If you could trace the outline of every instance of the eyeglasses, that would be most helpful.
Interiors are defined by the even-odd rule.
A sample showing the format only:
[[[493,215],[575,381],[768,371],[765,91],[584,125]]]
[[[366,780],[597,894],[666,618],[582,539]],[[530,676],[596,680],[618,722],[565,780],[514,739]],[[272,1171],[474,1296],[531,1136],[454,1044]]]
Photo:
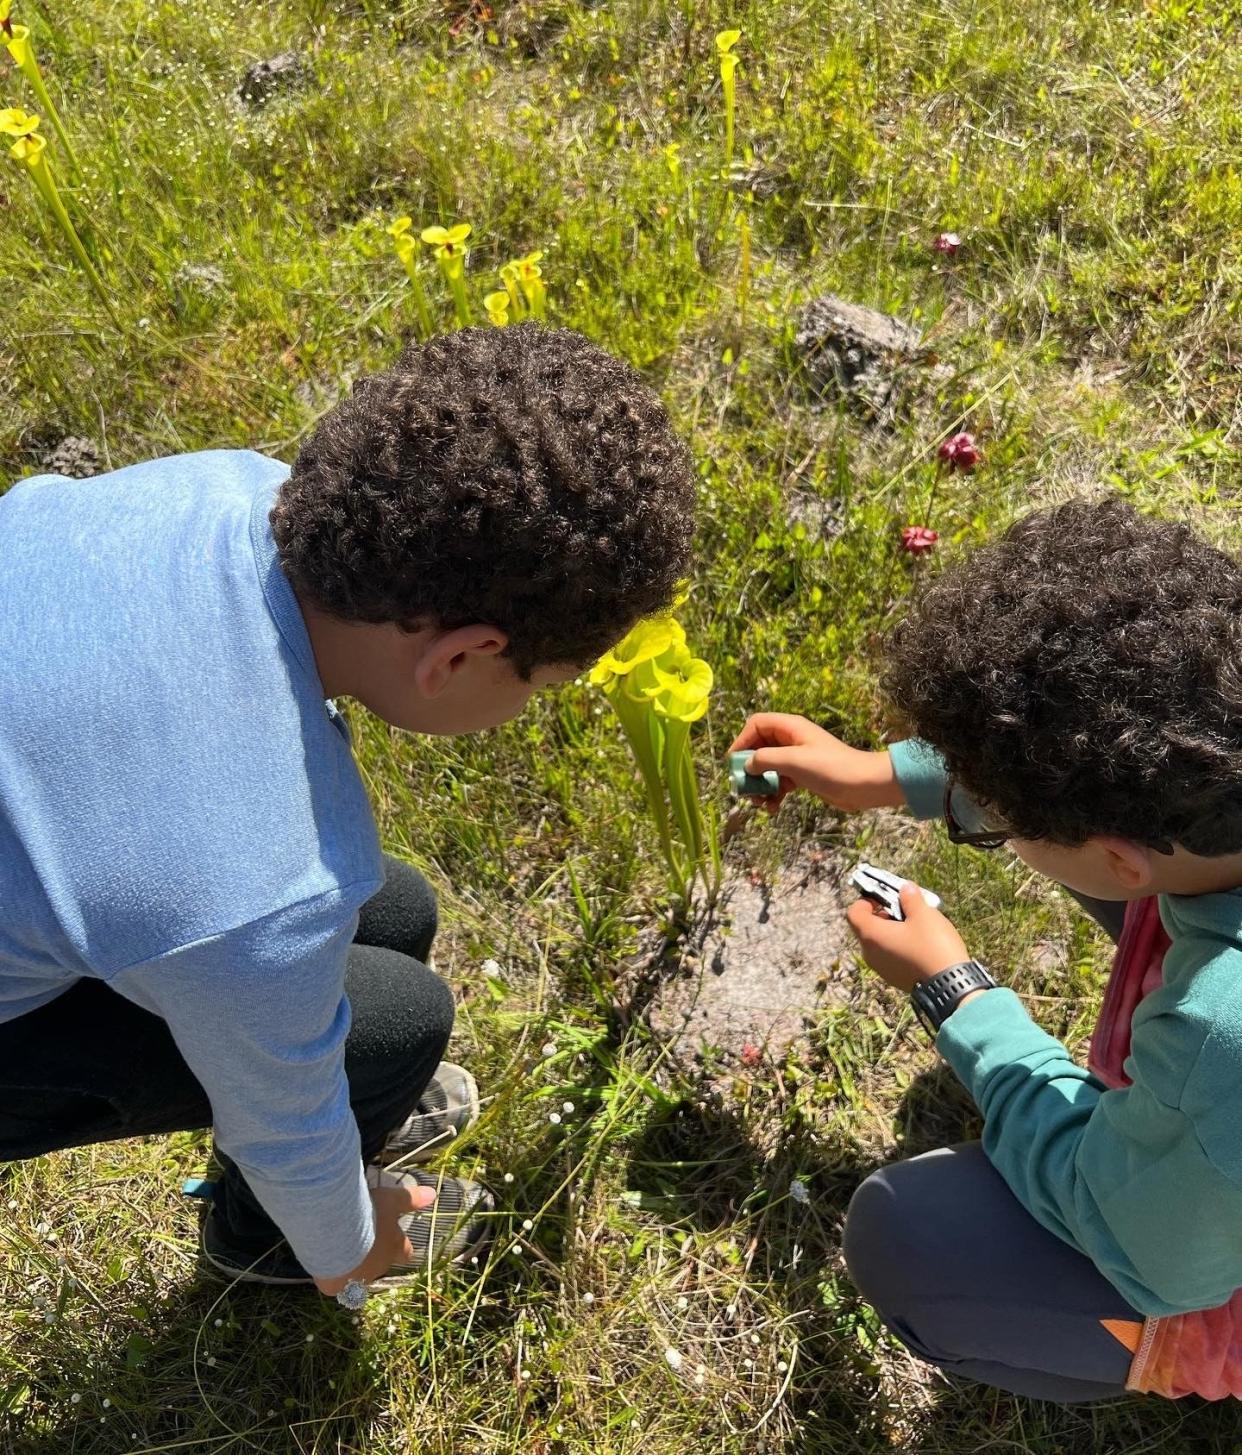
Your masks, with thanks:
[[[952,800],[955,786],[950,778],[947,783],[944,797],[943,814],[947,835],[951,843],[958,845],[965,845],[988,851],[999,849],[1007,843],[1010,837],[1009,833],[996,830],[969,831],[962,826],[953,813]]]

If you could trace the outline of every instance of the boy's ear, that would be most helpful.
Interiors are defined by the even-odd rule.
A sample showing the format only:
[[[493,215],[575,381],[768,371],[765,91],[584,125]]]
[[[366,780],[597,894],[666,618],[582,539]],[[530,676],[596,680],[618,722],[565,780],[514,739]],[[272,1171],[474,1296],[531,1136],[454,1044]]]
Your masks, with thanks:
[[[432,631],[418,645],[418,655],[414,665],[414,682],[420,694],[428,700],[439,697],[448,687],[454,676],[470,657],[498,655],[507,648],[508,635],[494,626],[477,624],[446,631]]]
[[[1110,836],[1098,836],[1092,840],[1104,855],[1108,868],[1120,886],[1129,892],[1140,891],[1148,887],[1153,879],[1151,856],[1152,851],[1144,846],[1122,838]]]

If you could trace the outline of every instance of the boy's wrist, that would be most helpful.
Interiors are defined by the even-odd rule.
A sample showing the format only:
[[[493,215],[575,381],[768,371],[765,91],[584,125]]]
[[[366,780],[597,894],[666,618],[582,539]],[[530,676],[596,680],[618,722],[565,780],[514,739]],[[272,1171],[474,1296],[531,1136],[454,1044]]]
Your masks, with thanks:
[[[873,807],[884,807],[901,808],[907,805],[906,794],[897,775],[890,752],[886,750],[879,750],[868,754],[874,761],[874,771],[873,786],[876,797]]]

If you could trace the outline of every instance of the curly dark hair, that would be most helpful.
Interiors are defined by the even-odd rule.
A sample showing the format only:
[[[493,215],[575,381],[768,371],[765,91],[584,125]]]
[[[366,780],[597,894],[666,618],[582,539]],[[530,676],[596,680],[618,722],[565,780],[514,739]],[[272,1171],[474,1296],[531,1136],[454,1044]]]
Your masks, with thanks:
[[[1242,850],[1242,565],[1180,524],[1144,517],[1118,498],[1078,500],[1030,515],[928,585],[892,636],[883,687],[917,734],[939,750],[956,780],[1019,837],[1076,846],[1095,834],[1114,834],[1154,848],[1179,844],[1192,853],[1211,857]]]
[[[587,664],[609,649],[635,621],[666,606],[688,568],[695,495],[688,451],[674,433],[664,406],[635,370],[574,332],[527,323],[505,327],[469,328],[408,348],[393,368],[359,382],[352,394],[325,416],[298,455],[270,516],[283,568],[293,584],[321,609],[345,621],[413,625],[429,620],[446,629],[477,622],[493,623],[509,636],[508,655],[525,678],[538,666]]]

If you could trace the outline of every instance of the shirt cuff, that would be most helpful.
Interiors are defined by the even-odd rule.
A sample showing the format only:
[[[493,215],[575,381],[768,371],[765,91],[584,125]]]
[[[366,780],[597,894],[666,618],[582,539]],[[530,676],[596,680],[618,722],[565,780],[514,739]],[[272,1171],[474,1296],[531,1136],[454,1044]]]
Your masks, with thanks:
[[[999,1066],[1019,1061],[1033,1052],[1041,1050],[1053,1039],[1031,1019],[1018,995],[1008,987],[997,987],[983,992],[955,1009],[941,1027],[936,1038],[937,1049],[978,1102],[976,1089],[985,1085],[989,1077]]]
[[[938,753],[926,743],[918,739],[908,739],[890,745],[888,749],[895,777],[904,794],[908,806],[913,815],[921,821],[939,817],[943,812],[947,774],[944,762]]]

